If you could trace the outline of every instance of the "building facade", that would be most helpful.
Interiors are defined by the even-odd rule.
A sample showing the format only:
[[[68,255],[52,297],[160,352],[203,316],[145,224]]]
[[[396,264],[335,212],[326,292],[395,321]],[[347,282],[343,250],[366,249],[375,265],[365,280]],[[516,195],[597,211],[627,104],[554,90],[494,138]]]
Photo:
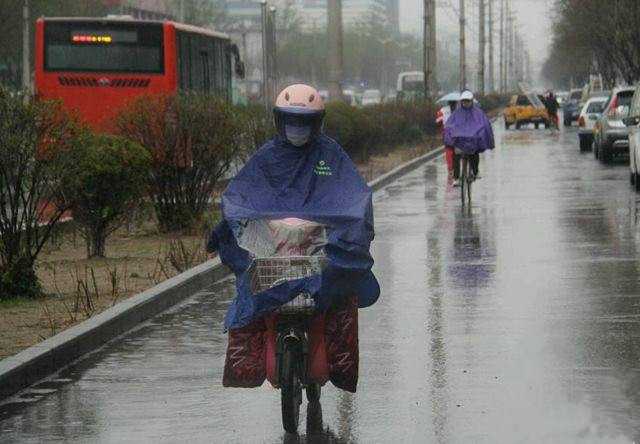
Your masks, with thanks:
[[[399,0],[342,0],[342,8],[343,26],[346,28],[353,26],[366,19],[373,13],[382,20],[385,20],[394,32],[399,32]],[[327,0],[296,0],[293,4],[299,14],[306,29],[320,28],[326,26],[327,14]]]
[[[176,15],[170,7],[171,3],[166,0],[104,0],[105,5],[109,7],[111,14],[130,15],[136,19],[147,20],[169,20],[176,19]]]
[[[366,19],[373,13],[381,20],[385,20],[394,32],[399,32],[399,0],[342,0],[343,27],[347,28],[353,26]],[[289,6],[297,12],[304,30],[309,31],[325,29],[327,22],[327,0],[270,0],[269,4],[281,10]],[[254,1],[242,0],[227,0],[225,9],[227,17],[231,23],[238,21],[246,23],[248,27],[260,26],[260,4]]]

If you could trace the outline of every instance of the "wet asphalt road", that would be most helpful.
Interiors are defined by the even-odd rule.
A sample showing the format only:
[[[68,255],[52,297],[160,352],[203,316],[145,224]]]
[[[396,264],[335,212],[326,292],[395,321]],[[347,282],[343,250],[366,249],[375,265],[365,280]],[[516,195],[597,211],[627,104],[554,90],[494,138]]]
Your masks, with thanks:
[[[302,417],[300,438],[283,435],[280,421],[279,393],[266,385],[259,389],[225,389],[220,385],[227,337],[221,333],[223,315],[232,291],[228,283],[198,295],[0,408],[0,442],[139,442],[379,442],[494,443],[640,442],[640,295],[638,249],[640,242],[638,199],[629,186],[626,164],[604,166],[578,151],[575,130],[558,133],[531,130],[497,131],[498,150],[483,157],[480,180],[474,188],[474,204],[470,213],[460,210],[458,191],[447,186],[443,161],[428,164],[375,196],[377,238],[374,245],[375,270],[384,291],[380,301],[360,316],[361,370],[358,394],[351,395],[327,386],[323,392],[324,432],[305,435]]]

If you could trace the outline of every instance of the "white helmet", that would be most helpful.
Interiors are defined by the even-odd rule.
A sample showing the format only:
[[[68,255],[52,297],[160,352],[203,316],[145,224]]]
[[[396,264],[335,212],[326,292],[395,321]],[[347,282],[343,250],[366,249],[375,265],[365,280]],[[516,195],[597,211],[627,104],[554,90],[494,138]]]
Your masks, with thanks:
[[[461,102],[463,100],[473,100],[474,98],[474,96],[472,92],[468,90],[466,90],[461,93],[460,98]]]

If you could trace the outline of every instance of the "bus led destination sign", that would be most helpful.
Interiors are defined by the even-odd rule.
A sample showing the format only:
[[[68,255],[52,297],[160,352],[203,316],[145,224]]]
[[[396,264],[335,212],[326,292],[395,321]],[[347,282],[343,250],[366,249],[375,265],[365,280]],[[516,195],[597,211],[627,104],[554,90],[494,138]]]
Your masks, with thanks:
[[[73,35],[71,40],[75,43],[111,43],[113,39],[111,36],[97,35],[99,36],[93,35]]]
[[[134,44],[138,42],[138,35],[136,31],[122,30],[115,30],[111,29],[109,30],[96,31],[92,30],[80,30],[71,32],[71,39],[73,43],[107,44],[115,43]]]

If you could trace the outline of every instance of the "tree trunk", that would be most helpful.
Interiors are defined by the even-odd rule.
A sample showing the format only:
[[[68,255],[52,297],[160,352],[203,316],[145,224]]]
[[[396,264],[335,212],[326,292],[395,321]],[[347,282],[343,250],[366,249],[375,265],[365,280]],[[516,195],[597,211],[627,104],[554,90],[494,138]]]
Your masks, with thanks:
[[[87,245],[87,255],[89,259],[92,258],[97,257],[101,258],[105,257],[106,237],[106,231],[105,227],[94,227],[91,231],[89,237],[88,235],[86,239]]]

